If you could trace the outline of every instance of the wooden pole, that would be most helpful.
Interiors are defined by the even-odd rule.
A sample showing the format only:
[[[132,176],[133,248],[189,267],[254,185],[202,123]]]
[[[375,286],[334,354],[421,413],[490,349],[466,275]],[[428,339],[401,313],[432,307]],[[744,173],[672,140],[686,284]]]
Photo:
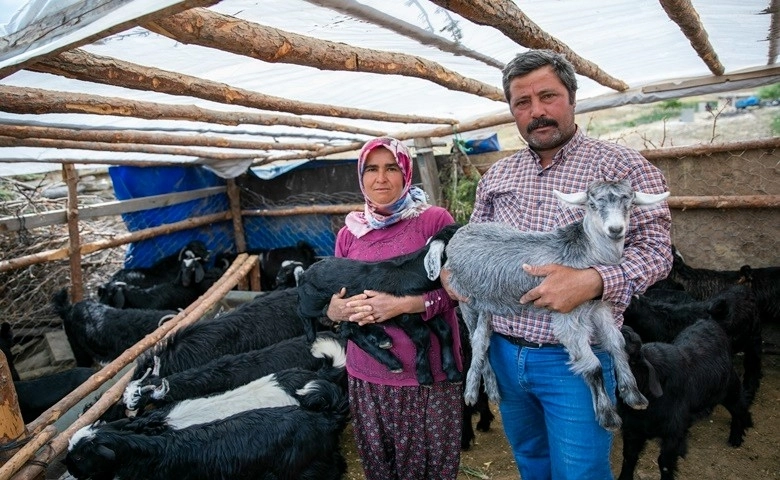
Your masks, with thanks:
[[[247,249],[246,242],[245,233],[243,225],[241,213],[240,196],[239,188],[233,178],[227,180],[227,194],[229,199],[235,242],[237,253],[245,253]],[[249,287],[246,279],[242,279],[237,286],[241,290],[245,290]]]
[[[400,75],[424,79],[452,90],[464,92],[501,102],[505,101],[502,89],[475,79],[466,77],[437,63],[421,57],[397,52],[375,50],[306,36],[250,22],[202,8],[195,8],[163,18],[156,18],[142,27],[185,44],[193,44],[216,49],[268,62],[294,64],[312,67],[322,70],[366,72],[389,75]]]
[[[776,208],[780,207],[780,195],[752,195],[734,196],[719,195],[715,196],[672,196],[667,199],[670,208],[686,210],[687,209],[720,209],[743,208],[751,209],[764,208]]]
[[[298,215],[321,214],[344,215],[354,211],[361,211],[365,204],[344,204],[342,205],[322,205],[302,206],[278,209],[268,209],[242,210],[242,216],[260,216],[265,217],[288,216]]]
[[[81,243],[79,229],[78,195],[77,191],[78,181],[78,174],[73,164],[63,164],[63,177],[68,189],[68,196],[66,210],[66,214],[69,237],[68,254],[70,266],[71,284],[71,299],[73,303],[83,300],[84,295],[83,280],[81,266],[81,256],[80,247]]]
[[[477,24],[490,26],[497,29],[520,45],[530,48],[540,48],[551,49],[565,55],[574,66],[578,73],[594,80],[600,84],[619,91],[628,90],[628,84],[607,74],[595,64],[581,57],[570,49],[567,45],[543,30],[521,11],[517,4],[510,0],[430,0],[435,4],[456,13]]]
[[[80,113],[100,115],[109,115],[150,119],[186,120],[235,126],[243,124],[270,125],[282,125],[377,136],[386,134],[382,131],[367,129],[291,115],[247,112],[230,112],[207,109],[191,105],[171,105],[152,102],[128,100],[119,98],[5,85],[0,85],[0,111],[23,114],[44,113]]]
[[[428,137],[423,138],[415,138],[414,143],[416,154],[416,158],[424,189],[428,195],[431,205],[442,205],[441,192],[441,187],[439,178],[439,174],[432,146],[432,140]]]
[[[79,250],[82,256],[93,252],[159,236],[178,231],[185,230],[222,221],[230,220],[230,212],[222,212],[188,219],[173,223],[150,228],[114,237],[113,239],[94,242],[81,245]],[[68,258],[69,248],[59,248],[8,260],[0,261],[0,272],[8,271],[40,263]]]
[[[29,70],[59,75],[84,81],[142,90],[198,98],[230,105],[239,105],[264,110],[286,112],[298,115],[313,115],[404,123],[457,123],[455,119],[398,114],[298,101],[263,94],[229,85],[175,72],[135,64],[114,58],[95,55],[80,49],[75,49],[57,56],[45,59],[31,66]]]
[[[13,441],[20,439],[24,433],[25,427],[18,404],[18,399],[16,393],[7,359],[4,353],[0,351],[0,446],[4,446]],[[0,453],[0,462],[4,461],[10,456],[5,453]]]
[[[718,76],[725,74],[725,69],[719,60],[717,54],[709,41],[708,36],[700,17],[695,8],[689,0],[659,0],[661,5],[671,20],[675,22],[680,28],[683,33],[689,40],[691,45],[713,74]]]

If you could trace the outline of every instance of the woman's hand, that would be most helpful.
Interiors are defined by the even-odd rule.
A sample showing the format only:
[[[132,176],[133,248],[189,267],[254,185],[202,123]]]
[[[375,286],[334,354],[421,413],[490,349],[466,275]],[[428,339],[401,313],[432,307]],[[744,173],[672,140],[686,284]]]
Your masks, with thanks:
[[[348,320],[363,325],[370,323],[380,323],[388,320],[405,313],[417,313],[425,311],[424,303],[422,296],[411,296],[399,297],[382,292],[366,290],[362,299],[353,297],[346,302],[347,309],[355,309],[354,313],[349,316]]]
[[[350,316],[360,312],[368,311],[366,307],[357,307],[347,305],[351,302],[358,302],[367,298],[365,293],[358,294],[348,298],[344,298],[347,289],[343,288],[340,291],[332,296],[326,313],[327,317],[334,321],[350,321]]]

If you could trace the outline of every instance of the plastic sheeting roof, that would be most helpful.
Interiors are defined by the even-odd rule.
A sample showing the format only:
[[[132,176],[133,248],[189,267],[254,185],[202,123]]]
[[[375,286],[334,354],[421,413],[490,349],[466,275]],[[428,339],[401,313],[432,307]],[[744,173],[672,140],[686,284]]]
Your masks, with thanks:
[[[747,0],[691,1],[725,74],[715,76],[678,25],[665,11],[661,3],[689,4],[689,1],[559,0],[525,0],[513,2],[538,27],[611,76],[625,82],[630,89],[622,93],[579,75],[578,108],[579,112],[630,103],[640,103],[780,82],[780,71],[776,67],[778,0]],[[451,126],[302,115],[307,118],[396,135],[447,137],[439,131],[462,131],[461,125],[480,125],[479,119],[492,119],[487,125],[511,122],[505,102],[455,90],[422,78],[353,71],[334,71],[287,63],[264,61],[212,48],[183,43],[136,26],[82,46],[89,53],[193,76],[256,92],[297,101],[402,114],[454,119],[461,123]],[[380,51],[413,54],[464,76],[501,89],[500,65],[526,49],[496,28],[478,24],[426,0],[328,0],[224,0],[207,8],[217,13],[314,38]],[[337,147],[365,141],[369,135],[281,125],[219,125],[201,122],[68,113],[10,114],[0,105],[0,125],[52,126],[86,130],[105,129],[137,130],[169,134],[203,135],[241,140],[316,144],[314,152],[298,151],[302,159],[329,152],[318,147]],[[171,105],[192,105],[223,112],[264,112],[260,110],[200,99],[89,82],[21,69],[0,79],[0,85],[79,93]],[[0,148],[0,174],[25,168],[21,161],[129,161],[233,165],[222,175],[231,176],[243,172],[251,161],[212,160],[199,155],[178,155],[19,146]],[[77,23],[81,30],[60,26],[53,31],[88,36],[178,2],[147,0],[108,1],[114,6],[91,19],[87,13]],[[2,37],[38,24],[57,11],[73,9],[72,4],[100,4],[106,1],[34,0],[23,6],[5,27]],[[24,52],[0,41],[0,70],[51,54],[50,49],[62,50],[76,41],[71,38],[48,38]],[[442,42],[452,42],[492,59],[493,65],[397,33],[399,23],[409,30],[423,31]],[[244,156],[252,152],[263,162],[296,155],[288,150],[201,147],[199,151]],[[357,7],[369,7],[385,19],[370,21],[344,12]]]

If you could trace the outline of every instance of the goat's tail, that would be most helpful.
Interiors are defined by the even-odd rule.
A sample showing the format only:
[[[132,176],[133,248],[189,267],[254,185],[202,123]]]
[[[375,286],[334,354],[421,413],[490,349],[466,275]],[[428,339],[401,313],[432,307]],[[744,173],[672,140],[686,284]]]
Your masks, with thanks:
[[[325,336],[318,336],[312,345],[310,350],[312,355],[316,358],[328,358],[333,367],[344,368],[346,364],[346,353],[345,346],[341,344],[337,338]]]
[[[71,306],[68,294],[68,288],[62,288],[53,295],[52,302],[52,306],[56,313],[64,320],[70,314]]]
[[[337,384],[324,379],[316,379],[309,382],[303,387],[295,392],[299,396],[300,408],[331,414],[336,422],[345,426],[349,418],[349,403],[348,398],[344,390]]]

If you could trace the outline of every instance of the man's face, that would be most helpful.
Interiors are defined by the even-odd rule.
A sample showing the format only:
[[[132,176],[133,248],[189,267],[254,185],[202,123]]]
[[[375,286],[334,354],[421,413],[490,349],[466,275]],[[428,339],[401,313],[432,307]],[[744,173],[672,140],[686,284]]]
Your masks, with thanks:
[[[519,132],[533,150],[539,151],[556,150],[568,141],[575,133],[574,113],[575,105],[570,103],[567,89],[549,66],[545,66],[521,77],[514,78],[510,83],[510,110],[515,120]]]

